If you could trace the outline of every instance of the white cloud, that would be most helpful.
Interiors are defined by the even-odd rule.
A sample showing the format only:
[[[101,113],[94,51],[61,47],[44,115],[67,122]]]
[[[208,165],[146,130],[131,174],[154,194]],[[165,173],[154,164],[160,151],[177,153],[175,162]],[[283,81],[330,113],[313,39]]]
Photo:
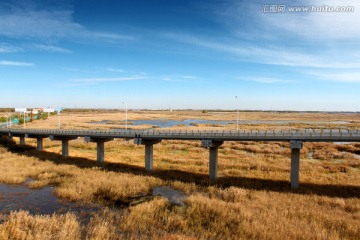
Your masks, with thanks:
[[[9,44],[0,44],[0,53],[11,53],[18,52],[22,50],[22,48],[8,45]]]
[[[72,53],[72,51],[67,49],[52,45],[39,44],[35,44],[34,47],[36,49],[38,49],[43,51],[59,53]]]
[[[0,15],[0,29],[1,35],[9,37],[15,37],[19,38],[26,37],[38,37],[42,38],[57,37],[55,38],[64,37],[73,37],[78,35],[79,33],[82,34],[86,31],[81,25],[73,22],[72,19],[72,11],[33,11],[19,10],[8,14],[4,14]]]
[[[175,75],[169,75],[157,76],[153,76],[151,77],[152,79],[165,81],[172,82],[183,82],[190,81],[199,80],[201,79],[195,76],[189,75],[179,75],[173,74]]]
[[[124,70],[119,68],[115,68],[109,67],[104,69],[107,71],[112,72],[116,72],[120,73],[127,72]]]
[[[318,80],[328,81],[352,83],[360,83],[360,72],[358,71],[347,71],[349,72],[333,71],[328,72],[324,71],[310,71],[305,73],[313,77]]]
[[[187,79],[197,79],[197,77],[196,76],[188,75],[184,75],[186,76],[181,76],[182,78]]]
[[[97,32],[93,32],[89,35],[93,35],[93,37],[100,39],[105,39],[109,41],[116,42],[126,40],[133,40],[137,39],[133,36],[128,35],[124,35],[112,33]]]
[[[81,24],[75,22],[73,18],[73,11],[69,10],[47,9],[40,9],[33,6],[14,6],[8,5],[12,7],[5,7],[5,11],[0,12],[0,36],[3,36],[11,38],[26,39],[32,38],[41,39],[63,39],[61,38],[70,39],[93,39],[101,41],[114,42],[129,40],[134,40],[133,36],[111,33],[92,31],[89,30]],[[37,5],[34,2],[33,5]]]
[[[147,78],[148,77],[142,76],[128,76],[126,77],[119,77],[109,78],[105,77],[95,78],[87,78],[73,79],[69,82],[80,84],[91,85],[106,82],[117,82],[126,81],[143,80]]]
[[[116,82],[128,81],[149,80],[155,81],[178,82],[198,80],[201,80],[198,77],[190,75],[158,75],[142,73],[135,73],[132,75],[117,77],[103,77],[85,78],[81,78],[73,79],[69,80],[67,84],[64,85],[69,86],[73,86],[94,85],[103,83]],[[65,70],[79,72],[84,72],[86,71],[76,68],[69,68]],[[120,70],[118,69],[111,69],[114,70]],[[108,68],[104,69],[108,71]],[[116,72],[118,71],[114,71],[112,72]]]
[[[345,52],[347,51],[340,52],[331,50],[325,51],[320,54],[316,53],[309,53],[293,48],[277,46],[278,45],[266,47],[259,45],[250,45],[244,42],[238,41],[219,41],[209,40],[205,38],[183,34],[171,33],[166,33],[162,36],[181,42],[204,48],[220,51],[237,56],[239,61],[252,62],[266,64],[278,65],[294,67],[330,68],[360,68],[360,60],[353,60],[360,58],[355,58],[355,53],[351,51]]]
[[[269,28],[271,26],[277,28],[277,32],[287,32],[297,36],[312,40],[333,40],[360,39],[360,29],[356,23],[360,23],[360,6],[359,1],[355,0],[340,1],[328,0],[324,2],[320,2],[316,0],[312,0],[308,1],[287,1],[286,3],[282,2],[279,4],[285,4],[286,8],[291,6],[318,7],[326,6],[330,7],[350,6],[354,7],[354,12],[308,12],[296,13],[287,11],[282,14],[270,14],[262,13],[256,15],[260,17],[260,21],[264,23]],[[262,4],[270,4],[264,2]]]
[[[25,67],[34,66],[34,64],[33,63],[23,62],[6,61],[0,61],[0,65],[5,66],[14,66]]]
[[[82,69],[74,67],[66,67],[61,69],[63,69],[63,70],[71,72],[75,72],[86,73],[97,73],[97,71]]]
[[[239,78],[240,80],[251,81],[257,82],[260,83],[268,84],[285,83],[292,83],[293,81],[286,80],[277,78],[263,77],[247,77],[245,78]]]
[[[356,23],[360,22],[360,2],[355,0],[343,1],[329,0],[321,3],[314,0],[297,0],[285,1],[275,0],[271,2],[266,0],[254,1],[219,0],[211,8],[217,20],[231,33],[228,37],[216,37],[215,33],[212,37],[192,34],[167,33],[163,36],[176,41],[233,55],[240,61],[294,67],[351,69],[360,67],[360,59],[359,55],[360,45],[360,29]],[[333,6],[354,6],[356,11],[349,13],[291,13],[287,11],[283,13],[262,13],[262,5],[273,5],[292,6],[320,6],[324,5]]]
[[[331,41],[360,39],[360,29],[355,23],[360,22],[360,4],[358,0],[349,0],[345,1],[333,0],[320,1],[316,0],[293,0],[289,1],[273,0],[270,2],[266,0],[252,1],[222,0],[220,5],[214,6],[213,10],[218,20],[225,24],[232,32],[244,39],[259,40],[257,39],[280,40],[289,35],[295,37],[305,39],[308,41],[320,41],[324,40]],[[290,12],[289,7],[309,7],[310,10],[313,7],[338,7],[347,6],[354,7],[354,12]],[[263,6],[267,6],[267,10],[270,5],[285,5],[285,12],[281,13],[269,13],[263,12]]]
[[[72,53],[72,51],[61,47],[47,44],[38,44],[24,43],[20,43],[19,46],[15,46],[4,43],[5,44],[0,44],[0,53],[12,53],[30,50],[39,50],[48,52],[65,53]]]

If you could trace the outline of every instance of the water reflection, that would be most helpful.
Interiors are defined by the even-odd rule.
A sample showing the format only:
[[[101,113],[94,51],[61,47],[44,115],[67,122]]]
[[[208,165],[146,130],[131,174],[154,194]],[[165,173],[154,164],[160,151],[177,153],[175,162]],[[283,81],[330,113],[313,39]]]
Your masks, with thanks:
[[[171,120],[163,118],[162,119],[152,120],[129,120],[128,125],[138,126],[141,125],[149,125],[161,128],[164,128],[178,126],[195,126],[201,124],[218,125],[225,126],[231,124],[236,124],[236,121],[209,120],[199,119],[174,120]],[[252,124],[259,125],[264,124],[285,125],[297,123],[306,124],[346,124],[350,123],[345,121],[325,122],[299,121],[297,120],[239,120],[239,124]],[[110,124],[114,122],[110,120],[102,120],[97,122],[89,122],[92,124]]]
[[[8,214],[12,211],[26,210],[31,214],[44,214],[63,213],[72,212],[78,215],[81,214],[81,218],[86,219],[94,212],[100,209],[98,206],[84,205],[77,203],[59,199],[53,193],[53,187],[49,186],[39,189],[30,189],[23,185],[14,185],[0,184],[0,212],[3,214]]]

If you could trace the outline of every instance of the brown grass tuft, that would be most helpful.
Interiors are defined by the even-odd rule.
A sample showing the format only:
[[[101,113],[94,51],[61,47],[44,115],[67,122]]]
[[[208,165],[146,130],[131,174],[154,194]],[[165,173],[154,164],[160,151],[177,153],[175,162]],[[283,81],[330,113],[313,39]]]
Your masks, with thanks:
[[[24,211],[20,211],[18,212],[12,212],[9,217],[8,221],[0,225],[0,239],[6,240],[7,239],[19,239],[40,240],[57,239],[61,240],[66,239],[81,239],[81,229],[79,223],[74,215],[70,213],[64,215],[40,216],[31,216],[28,212]]]
[[[301,152],[300,175],[300,189],[295,191],[289,190],[290,151],[288,142],[224,142],[219,151],[219,179],[211,183],[208,179],[208,150],[200,147],[200,141],[164,141],[154,146],[154,172],[144,172],[144,147],[134,145],[132,141],[117,140],[105,143],[105,164],[96,164],[96,145],[79,140],[69,141],[70,157],[65,160],[61,158],[61,142],[44,139],[44,153],[35,151],[36,140],[26,139],[27,147],[22,147],[4,141],[0,147],[0,183],[19,184],[32,177],[29,187],[36,188],[54,184],[56,196],[74,201],[102,204],[106,208],[93,215],[87,224],[81,226],[74,214],[44,216],[32,215],[26,212],[13,212],[9,217],[0,215],[0,239],[188,239],[357,239],[360,235],[360,159],[355,155],[360,148],[359,144],[338,145],[331,143],[305,143]],[[122,114],[118,112],[97,112],[75,113],[71,112],[62,119],[67,128],[106,129],[113,127],[122,127]],[[353,121],[346,127],[359,129],[360,115],[333,114],[257,113],[243,113],[245,119],[258,119],[320,121]],[[169,113],[154,111],[155,112],[129,112],[129,119],[202,119],[231,120],[236,119],[236,113],[207,113],[187,111]],[[174,206],[164,197],[150,197],[153,187],[167,186],[183,192],[187,195],[184,206]],[[318,127],[315,123],[296,123],[285,125],[258,124],[242,125],[240,129],[290,129]],[[190,129],[234,130],[237,126],[200,126],[183,127],[177,126],[172,129]],[[36,128],[56,126],[56,118],[50,117],[49,121],[34,122],[26,126]],[[87,123],[93,120],[112,120],[113,122],[104,126]],[[138,196],[149,196],[146,201],[137,201],[137,205],[130,204]],[[332,123],[323,123],[324,128],[343,127]]]

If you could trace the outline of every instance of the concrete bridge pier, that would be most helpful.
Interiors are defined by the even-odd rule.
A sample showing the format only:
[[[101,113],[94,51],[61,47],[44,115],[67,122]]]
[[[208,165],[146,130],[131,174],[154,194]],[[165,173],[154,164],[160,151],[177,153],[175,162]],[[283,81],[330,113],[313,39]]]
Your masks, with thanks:
[[[218,149],[223,143],[223,141],[204,140],[202,140],[201,146],[205,148],[209,148],[209,179],[211,180],[215,180],[217,177],[218,156]]]
[[[101,138],[85,137],[85,142],[96,142],[97,144],[97,162],[100,163],[104,163],[104,151],[105,153],[104,143],[108,141],[112,141],[114,139],[112,138]]]
[[[104,155],[105,151],[104,144],[106,142],[102,141],[98,141],[96,142],[97,144],[97,162],[102,163],[103,163],[105,159],[104,160]]]
[[[62,156],[63,158],[67,158],[69,155],[69,150],[68,143],[69,145],[69,140],[65,139],[67,140],[62,140]]]
[[[43,138],[45,138],[48,136],[44,135],[40,135],[30,134],[26,133],[24,136],[20,136],[20,145],[24,145],[25,143],[25,138],[36,138],[37,140],[37,151],[43,151]]]
[[[145,145],[145,168],[148,172],[149,171],[153,170],[153,145],[161,142],[161,140],[145,140],[144,142],[143,140],[143,145]]]
[[[299,186],[299,177],[300,157],[300,149],[301,149],[303,145],[302,141],[298,141],[292,140],[290,141],[291,155],[291,169],[290,176],[291,188],[294,189],[298,188]]]
[[[37,140],[37,151],[43,151],[43,137],[38,137]]]
[[[154,170],[153,169],[153,145],[161,142],[163,140],[159,139],[155,139],[157,140],[151,139],[149,139],[135,138],[134,141],[135,144],[140,145],[138,144],[145,145],[145,170],[150,171]]]
[[[23,146],[25,145],[25,134],[24,136],[20,136],[20,145]],[[11,138],[12,138],[12,137],[11,136]]]
[[[70,140],[74,140],[78,138],[79,137],[66,137],[56,136],[50,135],[49,137],[51,141],[58,140],[62,142],[62,158],[67,158],[69,155],[69,142]]]

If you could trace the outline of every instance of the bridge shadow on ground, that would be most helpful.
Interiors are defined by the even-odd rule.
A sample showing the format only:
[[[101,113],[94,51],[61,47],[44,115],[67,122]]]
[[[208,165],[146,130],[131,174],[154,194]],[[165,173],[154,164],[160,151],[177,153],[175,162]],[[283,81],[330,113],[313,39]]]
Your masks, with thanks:
[[[51,161],[56,164],[62,165],[60,164],[74,165],[80,168],[87,168],[100,167],[107,171],[122,173],[130,173],[145,176],[151,176],[159,178],[165,181],[171,181],[173,180],[196,184],[204,187],[211,186],[215,186],[221,188],[227,188],[232,186],[239,187],[251,190],[255,190],[272,191],[282,193],[291,193],[307,195],[313,195],[344,198],[360,198],[360,186],[344,185],[317,184],[313,183],[300,183],[300,187],[295,190],[290,189],[290,182],[288,181],[265,179],[253,178],[238,176],[240,177],[221,177],[214,181],[210,181],[207,174],[201,174],[177,170],[162,170],[156,169],[150,172],[147,171],[142,167],[121,163],[106,163],[100,164],[93,160],[80,157],[70,157],[63,159],[61,154],[46,152],[38,152],[35,147],[29,146],[20,146],[13,142],[0,140],[0,144],[8,149],[10,152],[30,157],[34,157],[42,161]]]

